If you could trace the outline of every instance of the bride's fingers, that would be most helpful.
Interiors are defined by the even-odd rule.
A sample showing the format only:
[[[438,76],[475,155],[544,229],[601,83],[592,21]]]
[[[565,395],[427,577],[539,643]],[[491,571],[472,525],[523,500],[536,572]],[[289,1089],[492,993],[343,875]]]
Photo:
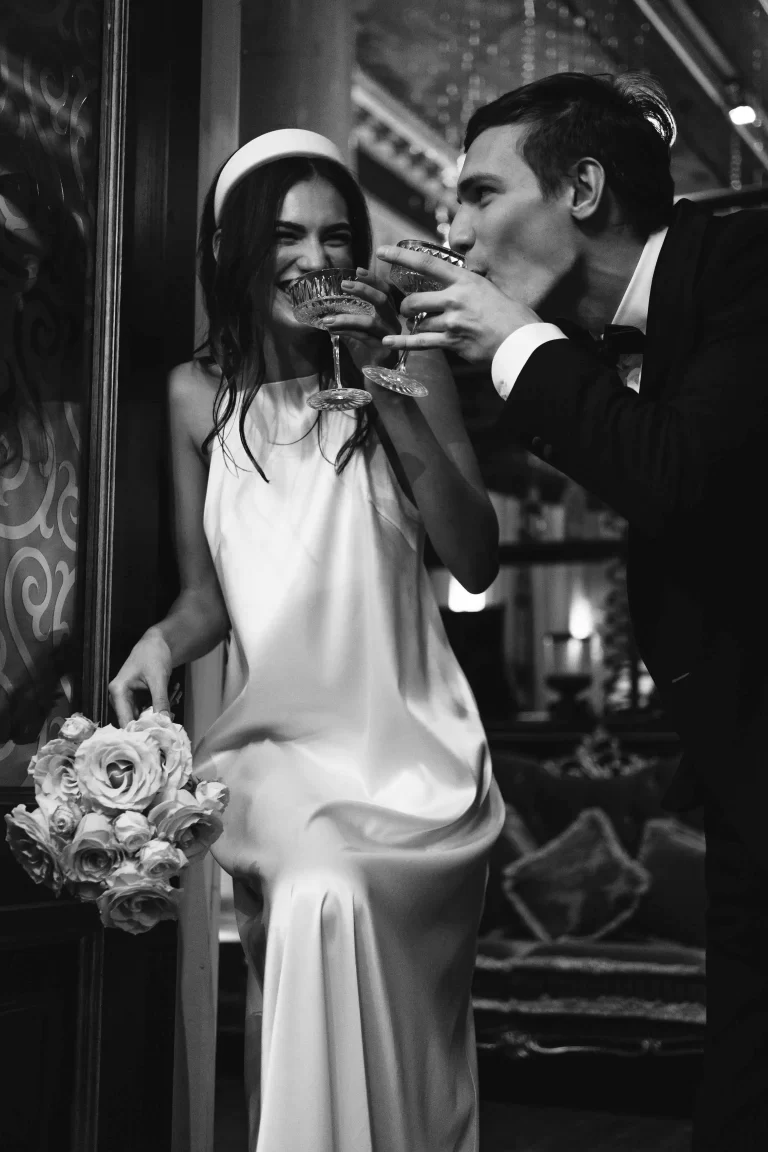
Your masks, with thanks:
[[[386,292],[378,288],[359,280],[354,281],[342,281],[341,287],[346,292],[370,303],[378,310],[387,306],[392,307],[391,302]]]
[[[323,326],[341,331],[347,329],[357,332],[369,333],[374,329],[381,329],[381,320],[377,316],[363,315],[356,313],[342,313],[323,317]]]
[[[366,283],[371,286],[381,291],[384,295],[389,296],[390,284],[386,278],[378,275],[367,269],[359,268],[356,271],[357,281]]]
[[[117,716],[119,726],[123,728],[134,719],[133,694],[132,688],[123,680],[118,677],[109,684],[109,692],[114,710]]]

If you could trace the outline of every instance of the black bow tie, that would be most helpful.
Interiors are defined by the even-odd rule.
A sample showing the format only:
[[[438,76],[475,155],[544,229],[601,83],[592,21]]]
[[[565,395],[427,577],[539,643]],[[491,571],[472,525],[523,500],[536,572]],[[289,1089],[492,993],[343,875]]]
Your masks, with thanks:
[[[639,328],[619,325],[607,325],[601,337],[596,338],[572,322],[564,320],[556,320],[557,324],[568,338],[590,350],[609,366],[616,367],[621,356],[632,354],[642,354],[644,349],[645,335]]]
[[[607,325],[602,336],[598,342],[606,353],[617,359],[622,355],[637,354],[642,354],[644,349],[645,335],[640,329],[634,327],[618,325]]]

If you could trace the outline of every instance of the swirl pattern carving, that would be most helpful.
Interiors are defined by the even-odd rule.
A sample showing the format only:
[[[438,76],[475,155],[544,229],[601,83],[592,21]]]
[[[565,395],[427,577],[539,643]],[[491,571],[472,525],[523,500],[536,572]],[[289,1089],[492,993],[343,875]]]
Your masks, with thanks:
[[[81,450],[89,408],[91,344],[93,325],[93,263],[97,201],[99,103],[103,12],[100,0],[5,0],[0,13],[0,599],[0,786],[24,783],[29,758],[39,744],[55,733],[78,700],[81,655],[77,570],[83,542],[79,532],[80,496],[85,480]]]

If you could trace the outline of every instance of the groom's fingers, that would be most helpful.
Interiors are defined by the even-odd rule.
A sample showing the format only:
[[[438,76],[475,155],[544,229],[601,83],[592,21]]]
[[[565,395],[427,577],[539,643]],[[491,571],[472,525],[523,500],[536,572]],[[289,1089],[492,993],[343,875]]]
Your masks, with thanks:
[[[444,331],[434,332],[419,332],[414,335],[386,336],[382,342],[387,348],[415,350],[422,349],[456,349],[457,340]]]
[[[445,291],[415,292],[405,297],[400,305],[400,314],[405,317],[414,317],[421,313],[426,313],[430,315],[438,315],[444,313],[446,307],[453,302]]]

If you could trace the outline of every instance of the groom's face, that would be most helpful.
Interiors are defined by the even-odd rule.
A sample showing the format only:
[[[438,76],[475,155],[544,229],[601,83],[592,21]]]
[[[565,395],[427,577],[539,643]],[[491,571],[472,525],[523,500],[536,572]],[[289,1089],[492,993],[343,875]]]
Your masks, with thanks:
[[[486,129],[476,138],[467,152],[458,187],[459,207],[450,230],[450,246],[464,255],[469,269],[483,275],[504,293],[536,309],[573,268],[578,256],[578,236],[571,213],[573,190],[568,184],[557,196],[544,197],[537,178],[519,153],[519,144],[528,127],[523,124]]]

